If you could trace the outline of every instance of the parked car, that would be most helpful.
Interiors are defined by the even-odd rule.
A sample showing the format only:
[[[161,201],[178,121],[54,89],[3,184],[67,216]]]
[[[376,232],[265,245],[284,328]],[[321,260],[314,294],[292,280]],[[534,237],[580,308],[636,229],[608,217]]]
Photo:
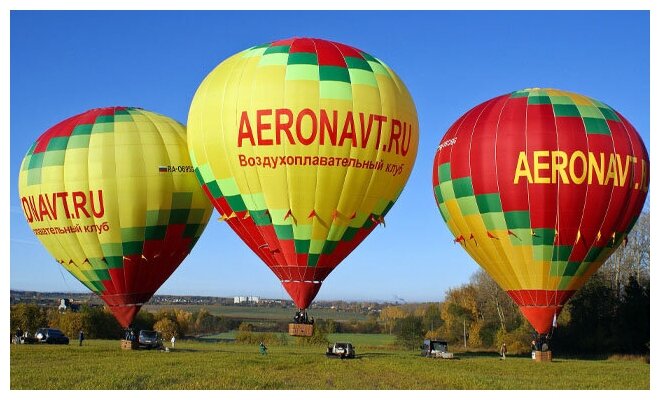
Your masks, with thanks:
[[[148,330],[140,330],[138,337],[138,347],[145,349],[161,349],[165,346],[163,346],[162,338],[160,332],[156,331]]]
[[[332,346],[329,346],[326,353],[326,356],[331,357],[338,357],[342,359],[347,358],[355,358],[355,349],[351,343],[336,343]]]
[[[69,338],[60,330],[56,328],[39,328],[35,334],[35,337],[39,343],[56,344],[69,344]]]
[[[454,358],[454,354],[448,351],[448,343],[443,340],[435,340],[425,339],[422,346],[420,346],[422,356],[429,357],[437,358],[450,359]]]

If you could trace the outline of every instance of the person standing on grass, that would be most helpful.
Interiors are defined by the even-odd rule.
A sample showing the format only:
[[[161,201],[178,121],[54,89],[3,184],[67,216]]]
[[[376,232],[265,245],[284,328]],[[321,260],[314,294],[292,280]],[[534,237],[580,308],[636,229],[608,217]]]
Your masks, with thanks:
[[[82,328],[79,332],[78,338],[79,340],[79,346],[83,346],[82,345],[84,338],[84,334]]]
[[[506,343],[503,343],[500,350],[501,358],[503,361],[506,357],[507,350]]]
[[[267,353],[267,348],[263,342],[260,342],[259,350],[261,355],[266,355]]]
[[[176,339],[174,335],[173,335],[171,339],[172,348],[176,347],[175,346]]]

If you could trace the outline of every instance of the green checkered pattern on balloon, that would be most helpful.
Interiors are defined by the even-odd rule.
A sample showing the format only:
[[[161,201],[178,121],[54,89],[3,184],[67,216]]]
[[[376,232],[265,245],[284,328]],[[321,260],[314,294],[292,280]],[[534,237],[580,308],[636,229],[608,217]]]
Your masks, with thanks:
[[[291,45],[277,45],[265,44],[243,51],[243,57],[260,57],[258,67],[278,65],[286,68],[285,80],[292,81],[302,80],[319,81],[320,87],[320,99],[353,100],[351,85],[359,84],[378,88],[377,74],[391,79],[390,71],[381,61],[365,52],[359,51],[360,56],[344,56],[345,66],[327,65],[319,65],[318,54],[310,52],[298,52],[290,53]]]
[[[357,215],[348,226],[331,224],[326,240],[312,240],[312,226],[310,222],[302,223],[308,220],[308,215],[287,217],[288,209],[268,209],[262,193],[246,194],[241,194],[233,177],[220,180],[215,180],[208,164],[204,164],[194,169],[200,184],[205,185],[215,200],[224,199],[229,205],[233,212],[240,213],[248,212],[255,225],[261,227],[272,226],[276,235],[279,240],[293,240],[296,254],[308,254],[308,265],[315,266],[320,254],[329,254],[333,252],[339,242],[346,241],[352,241],[361,229],[370,229],[390,210],[394,203],[393,201],[381,201],[371,215]],[[242,214],[236,218],[244,218]]]
[[[143,254],[144,243],[149,240],[164,241],[168,226],[178,224],[186,224],[181,237],[191,239],[188,251],[192,249],[204,230],[208,216],[204,208],[191,208],[193,193],[189,192],[173,192],[171,200],[171,207],[167,209],[147,210],[145,226],[125,228],[121,228],[122,243],[101,243],[102,257],[88,258],[91,269],[78,269],[86,278],[83,282],[87,287],[96,292],[104,292],[105,288],[102,281],[110,279],[109,269],[123,268],[123,257]]]
[[[614,110],[606,104],[594,99],[583,97],[582,98],[587,99],[590,104],[577,104],[570,96],[553,94],[543,89],[525,89],[511,93],[512,98],[526,97],[528,106],[547,104],[553,105],[552,106],[555,117],[573,117],[582,119],[587,134],[597,134],[612,135],[607,121],[611,121],[620,122],[620,119]]]
[[[438,171],[439,185],[434,187],[434,191],[442,217],[446,223],[451,217],[444,201],[452,199],[456,200],[462,216],[480,215],[486,230],[490,232],[496,231],[506,231],[513,246],[531,246],[533,259],[540,261],[546,261],[551,263],[550,275],[568,277],[579,276],[585,273],[592,262],[606,258],[604,252],[608,248],[592,247],[582,263],[569,261],[569,257],[573,249],[572,245],[563,246],[555,244],[555,227],[543,228],[531,228],[529,210],[503,212],[499,193],[494,193],[474,195],[471,177],[451,179],[450,174],[450,163],[440,164]],[[567,279],[566,284],[571,281]]]
[[[131,108],[119,108],[114,110],[114,115],[98,115],[93,123],[83,124],[76,125],[67,135],[41,138],[31,146],[22,162],[21,171],[27,171],[27,185],[41,184],[41,168],[52,166],[63,166],[67,150],[82,148],[88,148],[91,135],[99,134],[112,133],[115,131],[115,122],[133,122],[132,113],[141,113],[141,109]],[[47,140],[45,151],[35,152],[35,149],[39,144],[41,140]]]

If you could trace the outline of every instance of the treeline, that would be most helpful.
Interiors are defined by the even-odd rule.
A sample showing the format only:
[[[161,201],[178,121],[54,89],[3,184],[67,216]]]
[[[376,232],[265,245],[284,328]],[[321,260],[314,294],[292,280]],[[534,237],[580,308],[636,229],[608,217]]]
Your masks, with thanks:
[[[649,231],[650,217],[647,211],[640,215],[635,227],[628,236],[627,244],[621,246],[570,300],[558,318],[558,326],[552,333],[552,344],[554,352],[580,354],[596,354],[619,353],[647,354],[649,350],[650,334],[650,250]],[[510,353],[522,353],[530,351],[531,340],[535,337],[533,329],[507,294],[482,270],[474,274],[468,284],[448,290],[444,301],[437,304],[415,305],[387,307],[381,311],[380,320],[386,332],[396,334],[398,343],[403,347],[415,348],[423,337],[447,339],[455,348],[466,346],[471,349],[497,349],[502,342],[506,343]]]
[[[44,327],[57,327],[70,337],[77,337],[78,331],[83,330],[87,338],[94,339],[117,339],[123,336],[123,330],[114,317],[105,307],[91,307],[84,304],[78,312],[61,312],[54,308],[47,308],[32,304],[19,304],[11,307],[10,314],[10,324],[11,332],[15,332],[19,328],[32,334],[38,329]],[[143,329],[160,331],[166,340],[174,336],[179,338],[191,335],[207,334],[227,331],[237,328],[241,322],[213,315],[203,308],[194,312],[190,312],[178,309],[164,309],[154,313],[142,310],[137,315],[133,324],[134,328],[138,330]]]
[[[396,335],[398,344],[403,348],[416,349],[424,338],[446,339],[454,349],[495,350],[504,342],[511,354],[530,352],[530,343],[535,337],[535,332],[506,293],[495,284],[486,273],[480,271],[473,276],[470,283],[448,291],[444,302],[435,304],[392,306],[382,310],[380,319],[382,331]],[[552,333],[552,345],[555,352],[566,354],[609,354],[613,353],[644,354],[649,353],[650,331],[650,305],[648,279],[641,284],[636,275],[630,275],[619,293],[612,285],[610,272],[606,269],[594,275],[588,282],[568,303],[558,318],[558,325]]]

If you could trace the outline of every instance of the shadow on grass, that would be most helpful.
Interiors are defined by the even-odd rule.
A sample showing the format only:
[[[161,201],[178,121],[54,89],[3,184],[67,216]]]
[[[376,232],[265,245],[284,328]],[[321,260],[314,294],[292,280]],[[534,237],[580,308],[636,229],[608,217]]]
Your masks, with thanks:
[[[454,352],[455,357],[468,358],[481,358],[488,357],[499,358],[500,356],[497,352],[489,351],[473,351],[475,352],[469,351],[471,352]],[[507,355],[507,357],[517,357],[514,355],[510,355],[512,356]]]
[[[473,352],[455,353],[455,356],[466,359],[475,358],[490,358],[494,360],[501,360],[500,356],[497,352],[489,351],[475,351]],[[599,358],[592,358],[589,356],[581,356],[575,355],[569,356],[562,354],[553,354],[552,363],[559,363],[570,360],[577,360],[581,361],[590,360],[600,360],[607,359],[607,357]],[[531,354],[526,354],[507,354],[506,359],[526,360],[537,363],[531,358]]]
[[[367,352],[363,353],[360,353],[356,354],[355,358],[357,359],[366,358],[384,358],[399,357],[395,354],[391,353],[376,352],[374,353]]]
[[[195,342],[204,343],[235,343],[236,341],[235,339],[227,338],[208,338],[198,337],[200,338],[196,338],[188,339]]]
[[[171,347],[168,353],[196,353],[203,352],[203,350],[194,349],[182,348],[178,348],[179,347],[172,349]]]

